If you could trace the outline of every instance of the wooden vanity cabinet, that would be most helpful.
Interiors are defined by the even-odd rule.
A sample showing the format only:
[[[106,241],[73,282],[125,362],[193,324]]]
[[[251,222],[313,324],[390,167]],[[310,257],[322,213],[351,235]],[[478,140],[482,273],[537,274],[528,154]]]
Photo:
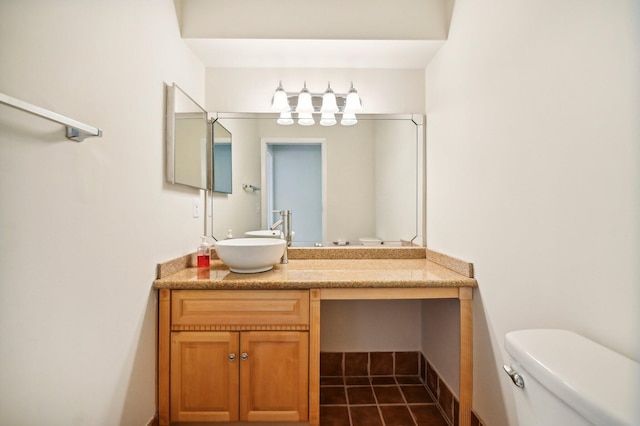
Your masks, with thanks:
[[[170,422],[227,422],[242,421],[299,422],[309,420],[309,292],[305,290],[170,290],[170,309],[169,414]],[[159,395],[161,425],[163,418],[163,397]],[[162,296],[160,314],[162,319]]]

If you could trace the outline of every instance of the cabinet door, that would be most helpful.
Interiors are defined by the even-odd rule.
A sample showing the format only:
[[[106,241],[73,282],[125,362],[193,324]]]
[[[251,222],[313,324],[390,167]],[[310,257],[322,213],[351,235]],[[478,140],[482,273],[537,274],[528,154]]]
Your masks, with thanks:
[[[238,421],[238,397],[239,359],[238,355],[239,337],[238,332],[173,332],[171,338],[171,421]]]
[[[241,333],[241,348],[240,393],[240,421],[308,421],[308,332],[284,331],[250,331]]]

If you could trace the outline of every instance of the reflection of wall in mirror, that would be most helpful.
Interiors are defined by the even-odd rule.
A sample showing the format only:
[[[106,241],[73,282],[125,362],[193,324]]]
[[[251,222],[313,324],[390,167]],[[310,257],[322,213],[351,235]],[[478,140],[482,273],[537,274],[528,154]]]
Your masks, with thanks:
[[[255,120],[230,119],[223,122],[224,127],[233,135],[232,152],[232,169],[233,173],[232,180],[233,190],[231,194],[213,193],[212,202],[213,235],[217,238],[224,238],[227,234],[227,230],[232,229],[234,237],[242,237],[245,231],[260,229],[260,191],[250,192],[242,190],[242,184],[251,184],[259,187],[260,177],[260,153],[258,125]]]
[[[182,114],[176,112],[175,127],[175,182],[184,184],[201,188],[206,188],[207,182],[207,173],[206,134],[206,124],[202,117],[192,118],[193,113],[188,113],[181,117]],[[200,165],[196,168],[194,165]]]
[[[416,126],[413,122],[406,120],[378,120],[376,124],[375,133],[375,162],[376,236],[384,240],[395,241],[399,238],[408,241],[416,236],[417,188],[416,174],[417,144],[405,143],[399,141],[416,140]]]

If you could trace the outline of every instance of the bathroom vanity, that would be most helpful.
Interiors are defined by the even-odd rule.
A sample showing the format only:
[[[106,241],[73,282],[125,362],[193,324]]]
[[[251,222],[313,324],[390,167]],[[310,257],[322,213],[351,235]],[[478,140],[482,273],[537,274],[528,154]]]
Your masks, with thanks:
[[[219,260],[212,258],[211,267],[204,270],[193,267],[192,255],[158,265],[158,278],[153,285],[158,291],[158,405],[160,425],[182,422],[297,422],[318,426],[320,405],[320,321],[322,300],[458,299],[460,307],[460,399],[459,425],[469,426],[471,419],[472,372],[472,327],[471,300],[476,281],[473,277],[472,265],[420,247],[384,248],[339,248],[289,249],[289,264],[278,264],[270,271],[257,274],[234,274]]]

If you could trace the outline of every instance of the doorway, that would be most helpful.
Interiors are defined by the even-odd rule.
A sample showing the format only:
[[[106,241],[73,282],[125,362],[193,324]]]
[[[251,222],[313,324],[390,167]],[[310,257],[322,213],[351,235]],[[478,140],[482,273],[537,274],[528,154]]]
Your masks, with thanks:
[[[262,154],[263,222],[263,229],[268,228],[279,219],[279,215],[272,211],[291,210],[292,214],[292,230],[295,234],[294,241],[297,245],[324,241],[326,236],[326,148],[325,139],[282,139],[262,138]]]

